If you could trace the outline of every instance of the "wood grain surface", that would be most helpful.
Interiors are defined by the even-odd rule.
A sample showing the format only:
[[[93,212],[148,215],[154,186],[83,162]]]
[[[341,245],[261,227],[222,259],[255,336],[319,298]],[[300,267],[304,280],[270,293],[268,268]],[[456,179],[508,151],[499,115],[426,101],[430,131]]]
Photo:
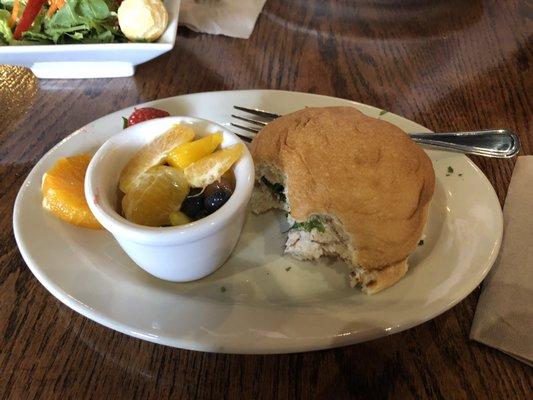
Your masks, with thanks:
[[[193,92],[233,89],[270,88],[316,93],[352,99],[395,112],[435,130],[469,130],[481,128],[510,128],[520,133],[524,154],[533,154],[531,93],[533,85],[532,3],[528,1],[396,0],[325,1],[321,0],[268,0],[250,40],[199,34],[180,28],[174,51],[139,67],[135,77],[120,79],[41,81],[41,91],[30,112],[18,126],[0,130],[0,399],[64,398],[69,399],[195,398],[290,399],[308,398],[473,399],[526,399],[533,394],[533,369],[500,352],[467,339],[479,294],[479,288],[451,310],[421,326],[379,340],[338,349],[290,355],[248,356],[210,354],[181,350],[152,344],[109,330],[73,312],[48,293],[27,268],[18,251],[12,232],[13,201],[26,175],[45,152],[77,128],[112,111],[144,101]],[[478,159],[474,159],[493,184],[503,205],[515,160]]]

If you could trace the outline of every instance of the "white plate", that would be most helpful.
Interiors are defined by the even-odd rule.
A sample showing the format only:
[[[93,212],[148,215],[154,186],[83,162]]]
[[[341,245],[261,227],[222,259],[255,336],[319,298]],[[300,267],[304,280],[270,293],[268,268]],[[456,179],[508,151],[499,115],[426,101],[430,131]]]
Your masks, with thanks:
[[[275,353],[305,351],[353,344],[401,331],[428,320],[450,308],[470,293],[485,277],[498,253],[502,234],[502,212],[496,195],[485,175],[464,155],[429,150],[437,176],[435,196],[432,202],[425,242],[411,258],[411,267],[406,277],[393,287],[373,296],[367,296],[347,287],[347,266],[325,260],[319,264],[301,262],[282,256],[285,225],[281,216],[273,213],[249,217],[237,248],[228,262],[213,275],[193,283],[179,284],[157,280],[141,270],[123,253],[110,234],[69,226],[41,209],[40,181],[43,174],[59,157],[95,150],[113,133],[121,130],[122,116],[130,115],[131,107],[96,120],[67,137],[43,157],[28,176],[17,197],[14,212],[14,230],[19,249],[32,272],[50,292],[69,307],[95,321],[123,333],[154,342],[177,347],[204,351],[238,353]],[[259,107],[279,113],[285,113],[308,106],[351,105],[372,116],[379,116],[379,109],[346,100],[310,94],[278,91],[251,90],[192,94],[146,103],[164,109],[175,115],[189,115],[209,119],[223,124],[228,121],[233,104]],[[387,112],[381,117],[408,131],[429,131],[420,125]],[[448,165],[454,169],[454,173],[446,177]]]
[[[55,79],[99,78],[133,76],[136,65],[143,63],[169,51],[175,46],[179,8],[181,0],[164,0],[165,5],[169,14],[169,25],[157,42],[151,43],[120,43],[86,44],[46,45],[0,46],[0,63],[5,64],[24,66],[30,68],[38,78]]]

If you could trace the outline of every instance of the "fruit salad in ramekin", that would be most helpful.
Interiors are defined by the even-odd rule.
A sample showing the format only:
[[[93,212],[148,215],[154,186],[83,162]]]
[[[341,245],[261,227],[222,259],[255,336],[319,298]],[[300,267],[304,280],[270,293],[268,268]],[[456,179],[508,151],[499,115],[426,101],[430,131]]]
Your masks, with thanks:
[[[141,225],[159,227],[183,225],[210,215],[224,205],[230,198],[234,190],[234,177],[230,168],[244,153],[244,144],[238,143],[219,150],[224,138],[222,131],[217,132],[195,139],[196,133],[190,124],[177,124],[170,127],[167,131],[139,149],[123,168],[119,178],[118,187],[123,196],[120,202],[121,212],[128,221]]]
[[[85,179],[85,196],[89,207],[97,221],[112,234],[123,249],[137,265],[156,277],[171,281],[184,282],[199,279],[213,272],[224,263],[235,247],[243,226],[254,182],[254,169],[251,155],[240,139],[220,125],[194,117],[165,117],[152,120],[131,126],[111,138],[96,152],[89,165]]]

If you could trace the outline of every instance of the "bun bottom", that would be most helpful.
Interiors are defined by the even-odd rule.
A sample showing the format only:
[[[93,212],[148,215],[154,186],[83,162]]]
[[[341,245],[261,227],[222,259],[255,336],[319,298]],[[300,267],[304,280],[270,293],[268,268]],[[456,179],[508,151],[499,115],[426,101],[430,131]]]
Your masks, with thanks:
[[[375,294],[397,283],[406,273],[408,269],[407,259],[406,259],[398,263],[392,264],[380,270],[369,270],[358,267],[354,267],[352,272],[349,273],[350,285],[353,287],[360,287],[365,294]]]

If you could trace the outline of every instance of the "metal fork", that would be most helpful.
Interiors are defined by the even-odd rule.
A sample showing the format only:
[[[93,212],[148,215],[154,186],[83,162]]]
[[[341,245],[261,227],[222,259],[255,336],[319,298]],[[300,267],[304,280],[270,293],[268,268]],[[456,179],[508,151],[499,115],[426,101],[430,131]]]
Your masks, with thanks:
[[[418,143],[441,149],[450,150],[463,153],[488,157],[503,158],[510,158],[516,155],[520,149],[520,140],[517,134],[509,130],[503,129],[497,129],[495,130],[485,130],[465,132],[435,133],[408,133],[412,140]],[[230,116],[237,120],[245,122],[254,126],[240,124],[231,122],[230,125],[250,133],[248,134],[234,132],[244,139],[250,141],[265,125],[282,115],[267,111],[239,106],[234,106],[235,109],[253,115],[257,118],[233,114]]]

